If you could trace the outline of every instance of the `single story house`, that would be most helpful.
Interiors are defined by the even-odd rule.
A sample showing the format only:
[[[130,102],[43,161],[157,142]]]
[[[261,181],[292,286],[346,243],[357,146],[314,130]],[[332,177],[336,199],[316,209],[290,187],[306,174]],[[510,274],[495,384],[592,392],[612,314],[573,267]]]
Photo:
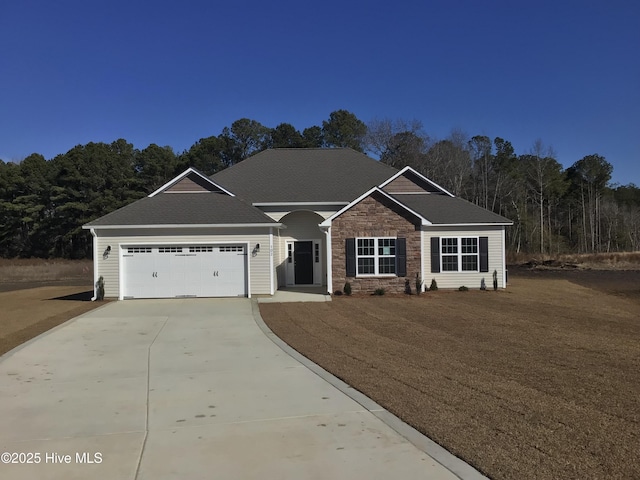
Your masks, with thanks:
[[[505,228],[513,222],[457,197],[409,167],[397,170],[351,149],[275,149],[263,151],[209,178],[191,167],[144,198],[82,226],[93,234],[95,280],[103,276],[105,297],[126,298],[212,297],[270,295],[282,287],[316,286],[331,294],[350,282],[353,292],[371,292],[380,287],[389,292],[403,292],[407,278],[414,289],[416,275],[423,279],[426,288],[434,278],[440,288],[480,287],[482,281],[491,286],[495,270],[500,289],[506,286],[505,251]]]

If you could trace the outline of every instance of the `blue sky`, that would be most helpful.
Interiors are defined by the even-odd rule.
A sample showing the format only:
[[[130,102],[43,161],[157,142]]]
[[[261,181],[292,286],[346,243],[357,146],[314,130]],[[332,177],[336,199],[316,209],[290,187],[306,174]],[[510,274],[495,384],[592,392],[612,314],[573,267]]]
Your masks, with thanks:
[[[152,142],[182,152],[200,138],[219,134],[223,127],[244,116],[273,127],[284,121],[302,129],[325,121],[332,110],[347,109],[366,122],[375,118],[419,119],[430,136],[444,139],[454,127],[473,135],[499,136],[512,142],[518,154],[529,152],[536,138],[553,147],[559,160],[566,167],[590,153],[602,154],[614,167],[613,182],[640,184],[640,3],[629,0],[508,2],[504,1],[271,1],[218,2],[214,1],[39,1],[4,2],[0,10],[0,159],[17,161],[36,151],[49,159],[79,144],[123,138],[142,149]]]

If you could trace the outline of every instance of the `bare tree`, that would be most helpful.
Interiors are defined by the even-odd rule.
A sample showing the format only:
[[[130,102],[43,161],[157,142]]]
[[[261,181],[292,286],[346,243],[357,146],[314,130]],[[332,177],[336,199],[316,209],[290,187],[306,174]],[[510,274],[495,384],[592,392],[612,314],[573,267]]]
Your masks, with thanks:
[[[473,177],[473,201],[477,204],[485,208],[489,208],[489,189],[490,191],[489,181],[493,168],[492,141],[486,136],[474,136],[468,143],[472,157],[473,169],[472,167]]]
[[[583,246],[586,251],[589,245],[591,251],[600,251],[602,247],[602,223],[601,208],[602,196],[610,179],[613,168],[601,155],[593,154],[584,157],[572,165],[568,170],[568,176],[572,184],[572,190],[575,192],[579,191],[582,210],[583,236]]]
[[[423,140],[425,146],[429,144],[429,136],[424,132],[422,123],[418,120],[405,120],[401,119],[393,120],[387,118],[383,119],[373,119],[367,125],[367,133],[364,140],[365,150],[377,158],[381,158],[384,153],[398,146],[398,138],[393,138],[403,133],[410,133]]]
[[[555,153],[551,147],[545,147],[542,141],[539,139],[534,142],[530,155],[521,156],[525,163],[525,169],[527,176],[527,183],[539,208],[539,224],[540,246],[540,253],[544,253],[545,249],[544,235],[545,227],[545,202],[548,202],[552,196],[557,196],[561,195],[564,189],[564,180],[562,172],[562,167],[555,158]]]

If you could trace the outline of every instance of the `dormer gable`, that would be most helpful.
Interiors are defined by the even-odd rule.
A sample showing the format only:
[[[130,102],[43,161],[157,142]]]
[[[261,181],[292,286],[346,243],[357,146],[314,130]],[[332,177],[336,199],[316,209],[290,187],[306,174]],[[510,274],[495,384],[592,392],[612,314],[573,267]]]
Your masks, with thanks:
[[[161,187],[149,195],[150,198],[158,194],[202,193],[215,193],[236,196],[222,187],[203,174],[193,168],[189,168],[184,172],[171,180]]]
[[[452,194],[432,181],[422,175],[410,167],[405,167],[400,171],[379,186],[384,191],[389,194],[442,194],[452,196]]]

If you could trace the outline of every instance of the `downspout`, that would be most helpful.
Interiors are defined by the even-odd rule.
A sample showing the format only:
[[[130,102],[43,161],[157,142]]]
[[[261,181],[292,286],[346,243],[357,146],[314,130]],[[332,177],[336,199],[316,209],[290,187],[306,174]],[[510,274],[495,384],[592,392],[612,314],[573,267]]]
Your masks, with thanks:
[[[425,251],[425,232],[423,227],[421,225],[420,234],[421,232],[420,253],[420,267],[421,271],[420,273],[421,277],[420,279],[422,283],[420,286],[420,292],[425,292],[425,262],[426,258]]]
[[[506,256],[506,240],[505,235],[506,227],[502,226],[501,238],[502,244],[502,282],[503,288],[507,289],[507,279]]]
[[[93,238],[93,271],[94,275],[93,284],[94,294],[90,301],[96,301],[97,297],[97,286],[99,271],[98,273],[97,248],[97,236],[94,228],[90,228],[90,231]]]

